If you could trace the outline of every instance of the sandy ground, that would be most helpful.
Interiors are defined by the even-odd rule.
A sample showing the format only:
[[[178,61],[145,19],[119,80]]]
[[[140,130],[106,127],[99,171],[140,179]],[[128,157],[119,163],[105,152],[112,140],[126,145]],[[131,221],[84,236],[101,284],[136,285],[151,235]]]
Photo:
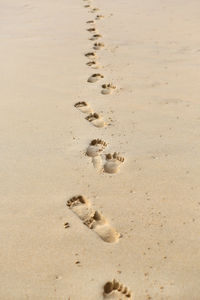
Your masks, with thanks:
[[[1,67],[0,138],[0,194],[1,198],[0,225],[1,248],[0,253],[0,300],[86,300],[103,299],[103,285],[115,278],[131,289],[133,300],[200,300],[200,244],[199,240],[200,224],[200,153],[199,149],[200,127],[200,112],[199,108],[200,92],[199,78],[200,74],[200,46],[199,39],[200,17],[200,2],[196,0],[105,0],[94,0],[91,5],[101,10],[94,13],[84,6],[89,2],[80,0],[0,0],[0,63]],[[65,205],[71,197],[81,194],[87,198],[94,210],[100,211],[107,220],[109,226],[113,226],[120,235],[119,241],[108,243],[103,240],[104,232],[88,228],[74,211]],[[115,174],[109,174],[93,166],[92,159],[84,154],[89,144],[95,137],[108,143],[104,153],[118,152],[126,161],[120,162],[120,171]],[[92,51],[91,33],[85,30],[91,26],[85,22],[94,19],[97,13],[106,16],[95,23],[106,47],[96,51],[101,69],[95,70],[85,64],[89,61],[83,54]],[[87,101],[96,113],[100,113],[108,125],[99,129],[85,119],[85,115],[73,105],[79,101]],[[112,82],[117,87],[111,95],[101,95],[101,85]],[[105,77],[96,83],[87,83],[88,76],[98,72]],[[121,299],[121,292],[115,292],[112,299]],[[70,227],[64,228],[67,221]]]

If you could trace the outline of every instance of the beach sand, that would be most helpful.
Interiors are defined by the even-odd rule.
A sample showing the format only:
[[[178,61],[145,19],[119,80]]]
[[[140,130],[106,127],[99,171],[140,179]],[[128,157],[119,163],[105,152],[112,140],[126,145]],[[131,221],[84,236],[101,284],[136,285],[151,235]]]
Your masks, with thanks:
[[[199,19],[200,2],[196,0],[119,0],[93,1],[71,0],[0,0],[0,57],[1,73],[0,88],[1,92],[0,111],[1,150],[0,161],[0,194],[1,198],[0,221],[1,248],[0,253],[0,300],[85,300],[104,299],[103,286],[114,278],[130,289],[134,300],[200,300],[200,244],[199,240],[200,224],[200,153],[199,149],[200,127],[200,87],[199,83],[200,69]],[[84,55],[89,52],[96,52],[98,69],[86,65],[91,60]],[[109,296],[113,299],[122,299],[122,291],[112,291]],[[95,34],[103,35],[97,40],[89,40],[93,34],[88,28],[96,28]],[[69,199],[78,195],[84,196],[80,201],[69,205]],[[104,77],[95,76],[96,83],[87,81],[94,74],[100,74]],[[102,85],[114,84],[115,89],[103,89]],[[79,102],[86,102],[87,107],[73,106]],[[97,113],[101,118],[91,115],[88,120],[84,119],[91,113]],[[96,14],[103,14],[103,18],[95,20]],[[94,43],[105,44],[94,46],[101,49],[93,50]],[[90,147],[90,142],[95,139],[99,139]],[[92,20],[96,25],[86,22]],[[99,7],[99,11],[91,10]]]

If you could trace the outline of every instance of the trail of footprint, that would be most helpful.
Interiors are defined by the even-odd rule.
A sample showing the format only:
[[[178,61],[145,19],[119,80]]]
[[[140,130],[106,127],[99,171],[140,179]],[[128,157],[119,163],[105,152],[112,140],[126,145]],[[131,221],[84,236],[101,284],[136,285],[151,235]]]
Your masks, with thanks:
[[[106,173],[115,174],[113,173],[118,173],[120,168],[120,166],[124,161],[124,157],[119,156],[119,154],[115,152],[112,154],[106,154],[106,161],[104,165],[104,170]]]
[[[116,86],[115,86],[111,83],[107,84],[103,84],[102,87],[101,93],[104,95],[113,94],[111,93],[115,90],[113,89],[116,89]]]
[[[91,205],[90,201],[81,195],[73,197],[67,201],[67,206],[82,220],[84,225],[85,225],[97,233],[103,241],[110,243],[113,243],[118,241],[120,237],[120,234],[110,225],[102,214],[92,208]]]
[[[99,114],[95,113],[93,113],[93,111],[89,104],[87,102],[83,101],[81,102],[77,102],[74,106],[82,112],[85,113],[89,113],[89,114],[85,119],[90,122],[91,122],[93,126],[100,128],[100,127],[104,127],[106,124],[103,119]]]
[[[104,298],[109,299],[118,300],[127,299],[132,299],[132,293],[126,286],[122,284],[118,281],[114,279],[111,281],[107,282],[104,286],[104,290],[103,294]]]
[[[67,205],[82,221],[87,227],[96,232],[103,241],[111,243],[117,242],[121,235],[112,227],[110,225],[102,214],[92,208],[90,201],[83,196],[79,195],[72,198],[67,201]],[[118,172],[122,163],[124,162],[124,158],[115,152],[113,154],[109,153],[105,155],[105,161],[104,166],[102,160],[102,153],[108,145],[101,139],[93,139],[90,143],[86,151],[86,155],[92,158],[92,161],[95,168],[102,168],[103,165],[104,172],[112,174]],[[115,279],[105,283],[103,295],[106,299],[120,300],[127,299],[132,299],[131,291],[125,286]],[[90,114],[85,119],[92,123],[94,126],[103,127],[104,123],[98,122],[102,119],[96,112],[95,114],[87,102],[83,101],[75,104],[74,106],[82,112]],[[96,59],[97,57],[95,52],[89,52],[84,55],[91,60],[85,64],[93,68],[97,68],[97,64]],[[101,92],[104,95],[111,94],[116,87],[111,83],[103,84]],[[94,35],[89,40],[96,40],[102,37],[97,31],[95,27],[91,27],[86,30]],[[93,83],[105,77],[98,73],[92,75],[88,78],[88,82]],[[93,50],[101,50],[105,45],[102,43],[95,42],[93,46]],[[96,15],[95,20],[99,20],[103,18],[103,15]],[[96,21],[91,20],[86,22],[88,24],[94,25]],[[97,8],[93,8],[89,11],[93,13],[100,9]],[[90,1],[88,1],[88,4],[83,7],[87,8],[91,8]]]

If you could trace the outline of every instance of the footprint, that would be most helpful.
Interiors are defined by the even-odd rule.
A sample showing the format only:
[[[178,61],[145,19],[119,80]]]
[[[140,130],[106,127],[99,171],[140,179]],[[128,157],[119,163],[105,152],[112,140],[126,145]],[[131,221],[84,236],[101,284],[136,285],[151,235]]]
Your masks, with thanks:
[[[89,3],[88,5],[84,5],[85,9],[86,8],[92,7],[91,6]]]
[[[85,54],[86,57],[90,59],[94,59],[98,57],[97,56],[95,52],[89,52]]]
[[[80,219],[84,221],[87,217],[89,215],[90,215],[92,210],[91,210],[89,201],[84,197],[80,195],[79,196],[75,196],[68,200],[67,202],[67,206],[71,209],[78,215]]]
[[[99,114],[95,113],[92,113],[85,118],[85,119],[92,123],[95,127],[104,127],[106,125],[103,119]]]
[[[99,8],[93,8],[93,10],[92,8],[90,12],[93,13],[94,13],[100,10]]]
[[[118,241],[120,237],[120,234],[112,227],[110,225],[102,214],[92,208],[91,205],[90,201],[81,195],[80,195],[73,197],[67,201],[67,206],[82,220],[84,225],[85,225],[89,228],[97,233],[103,241],[110,243],[113,243]]]
[[[95,19],[98,20],[102,19],[103,18],[105,17],[102,15],[97,15]]]
[[[114,279],[112,281],[108,281],[104,286],[104,293],[103,291],[104,298],[109,299],[113,299],[120,300],[128,298],[131,299],[132,297],[132,292],[125,286],[118,281]]]
[[[90,20],[85,23],[89,24],[95,24],[95,21],[94,20]]]
[[[87,81],[91,83],[97,82],[98,81],[102,78],[104,78],[104,76],[98,73],[91,75],[88,79]]]
[[[98,42],[100,43],[94,43],[93,49],[98,50],[103,49],[101,48],[105,47],[104,43]]]
[[[86,30],[92,33],[96,32],[96,28],[93,27]]]
[[[104,141],[100,139],[95,139],[91,141],[86,151],[86,154],[90,157],[94,157],[98,156],[104,151],[107,146],[107,143]]]
[[[118,153],[114,152],[116,153],[110,154],[111,153],[107,154],[106,155],[106,161],[104,165],[104,171],[107,173],[114,174],[112,173],[117,173],[119,171],[120,165],[124,162],[124,158],[118,155]]]
[[[78,102],[73,106],[75,107],[81,111],[81,112],[86,113],[92,113],[92,110],[88,103],[84,101],[80,102]]]
[[[64,225],[64,228],[67,228],[65,229],[70,228],[70,225],[67,221]]]
[[[102,86],[102,90],[101,93],[104,95],[111,94],[112,93],[115,88],[116,90],[116,86],[115,86],[111,83],[107,84],[103,84]]]
[[[95,61],[90,61],[86,63],[89,67],[90,66],[94,69],[99,69],[100,67],[100,65]]]
[[[89,104],[87,102],[83,101],[82,102],[78,102],[73,106],[75,107],[81,111],[81,112],[86,113],[90,113],[85,119],[90,122],[96,127],[104,127],[106,124],[103,119],[99,114],[95,113],[93,113],[93,111]]]
[[[99,34],[95,34],[88,40],[96,40],[102,37],[103,36]]]

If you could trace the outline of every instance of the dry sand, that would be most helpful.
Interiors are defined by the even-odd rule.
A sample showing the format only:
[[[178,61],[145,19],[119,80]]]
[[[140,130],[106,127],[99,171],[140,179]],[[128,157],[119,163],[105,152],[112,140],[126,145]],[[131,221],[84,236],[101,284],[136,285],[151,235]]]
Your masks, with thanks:
[[[91,5],[101,10],[93,13],[85,6],[90,1],[74,0],[0,0],[0,57],[1,73],[0,88],[1,92],[0,113],[1,148],[0,165],[1,198],[0,227],[1,246],[0,255],[0,300],[86,300],[103,299],[103,285],[115,278],[131,289],[133,300],[200,300],[200,244],[199,240],[200,224],[200,150],[200,112],[199,108],[200,92],[199,78],[200,74],[199,12],[200,4],[199,0],[94,0]],[[92,139],[101,139],[107,143],[107,147],[98,144],[94,150],[104,150],[101,154],[119,152],[125,162],[116,161],[120,165],[118,174],[102,172],[101,156],[91,157],[85,155],[88,146]],[[89,103],[92,111],[102,115],[101,124],[98,119],[85,120],[86,115],[73,105],[81,100]],[[104,18],[96,21],[97,32],[104,37],[96,41],[88,40],[93,35],[85,29],[93,27],[85,22],[95,19],[96,14],[104,14]],[[90,229],[82,223],[97,210],[107,221]],[[85,195],[89,205],[83,204],[71,209],[65,205],[74,195]],[[90,60],[83,54],[96,51],[101,69],[93,69],[85,64]],[[101,85],[111,82],[116,86],[111,95],[101,95]],[[93,73],[99,73],[105,76],[94,83],[86,82]],[[112,239],[105,242],[105,233],[108,228],[114,230],[116,238]],[[99,50],[92,50],[94,42],[103,42]],[[117,292],[112,299],[121,299],[121,293]]]

